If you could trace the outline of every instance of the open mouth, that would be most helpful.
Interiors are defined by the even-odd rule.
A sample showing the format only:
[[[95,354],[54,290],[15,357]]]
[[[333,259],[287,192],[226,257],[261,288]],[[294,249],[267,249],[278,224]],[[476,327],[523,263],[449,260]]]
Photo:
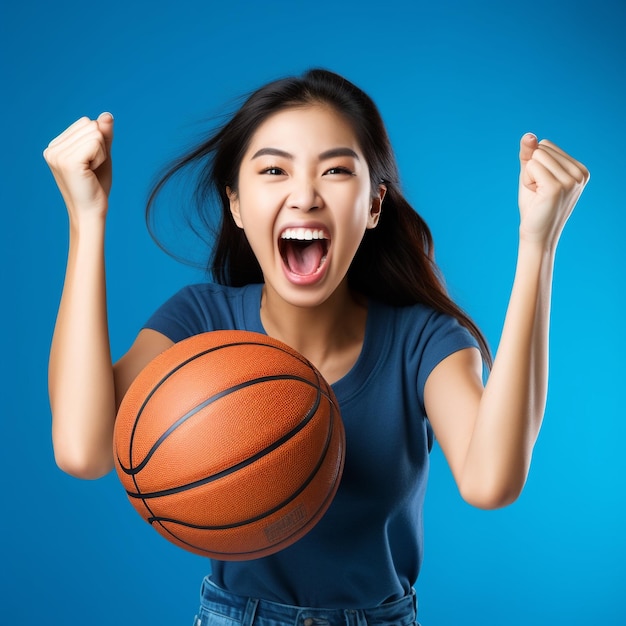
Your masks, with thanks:
[[[287,228],[281,233],[279,241],[279,250],[286,268],[292,273],[299,276],[311,276],[317,273],[326,261],[329,245],[329,238],[326,232],[321,229],[297,227],[299,228]]]

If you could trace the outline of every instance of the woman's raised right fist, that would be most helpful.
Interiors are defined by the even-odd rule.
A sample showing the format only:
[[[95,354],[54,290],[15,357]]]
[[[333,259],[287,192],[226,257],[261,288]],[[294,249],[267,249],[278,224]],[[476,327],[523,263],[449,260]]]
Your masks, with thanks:
[[[111,146],[113,138],[113,116],[109,113],[102,113],[95,121],[85,117],[79,119],[51,142],[44,151],[43,155],[54,176],[55,180],[64,199],[71,219],[76,220],[88,215],[106,215],[112,178]]]

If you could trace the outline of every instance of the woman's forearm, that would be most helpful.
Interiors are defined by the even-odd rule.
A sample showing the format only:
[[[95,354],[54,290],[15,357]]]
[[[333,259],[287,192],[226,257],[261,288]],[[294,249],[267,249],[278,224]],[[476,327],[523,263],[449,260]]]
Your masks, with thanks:
[[[550,308],[554,252],[536,243],[521,240],[519,248],[516,273],[502,333],[491,373],[481,399],[465,461],[461,490],[468,501],[479,501],[477,494],[490,494],[488,506],[502,506],[514,500],[519,494],[525,482],[534,445],[540,429],[546,405],[548,378]]]
[[[115,395],[107,321],[104,252],[105,217],[90,216],[82,221],[80,228],[72,224],[66,276],[52,342],[49,366],[49,390],[53,421],[52,433],[55,455],[58,465],[65,471],[81,478],[96,478],[106,473],[112,468],[112,435],[115,413]]]

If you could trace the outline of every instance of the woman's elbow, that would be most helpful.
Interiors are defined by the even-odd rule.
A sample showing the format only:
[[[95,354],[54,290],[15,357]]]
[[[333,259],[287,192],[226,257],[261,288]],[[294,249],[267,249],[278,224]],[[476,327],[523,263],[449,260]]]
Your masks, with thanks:
[[[54,445],[54,455],[57,466],[64,472],[76,478],[88,480],[94,480],[102,477],[109,473],[113,466],[112,456],[91,454],[81,450],[70,450],[67,446],[59,445]]]
[[[521,494],[525,483],[525,476],[522,480],[514,480],[500,483],[484,481],[480,483],[473,483],[467,482],[459,484],[459,489],[461,497],[469,504],[479,509],[490,510],[503,508],[511,504],[517,500]]]
[[[72,459],[61,457],[55,455],[56,464],[63,472],[76,478],[87,480],[95,480],[107,475],[112,467],[102,465],[96,465],[92,463],[85,463]]]

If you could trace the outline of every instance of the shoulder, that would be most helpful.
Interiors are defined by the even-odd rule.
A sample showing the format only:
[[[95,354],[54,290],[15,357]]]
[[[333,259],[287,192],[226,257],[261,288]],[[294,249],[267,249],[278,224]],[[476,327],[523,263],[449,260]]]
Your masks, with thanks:
[[[397,362],[403,362],[406,373],[412,379],[417,379],[418,389],[422,392],[427,378],[436,366],[447,357],[464,348],[477,347],[478,343],[472,334],[453,316],[437,311],[431,307],[421,304],[397,307],[375,302],[371,307],[373,322],[370,326],[375,334],[386,336],[386,343],[390,358]]]
[[[204,315],[232,307],[245,296],[245,288],[237,288],[211,283],[197,283],[185,286],[168,299],[158,310],[162,313],[166,311],[170,313],[177,312],[188,314],[196,313]]]
[[[176,342],[192,335],[219,329],[239,328],[245,325],[245,311],[254,307],[254,303],[260,300],[260,285],[249,285],[242,287],[234,287],[211,283],[198,283],[183,287],[156,310],[144,326],[160,332]]]
[[[420,303],[404,306],[393,306],[377,301],[372,301],[370,305],[372,314],[378,321],[377,326],[384,324],[388,326],[396,337],[410,339],[413,345],[417,342],[422,342],[430,339],[441,340],[453,335],[472,338],[470,332],[458,322],[456,318],[448,314],[438,311],[431,307]]]
[[[202,301],[208,299],[222,299],[226,300],[240,298],[244,295],[248,286],[242,287],[235,287],[208,282],[196,283],[184,286],[177,292],[176,292],[172,298]]]

